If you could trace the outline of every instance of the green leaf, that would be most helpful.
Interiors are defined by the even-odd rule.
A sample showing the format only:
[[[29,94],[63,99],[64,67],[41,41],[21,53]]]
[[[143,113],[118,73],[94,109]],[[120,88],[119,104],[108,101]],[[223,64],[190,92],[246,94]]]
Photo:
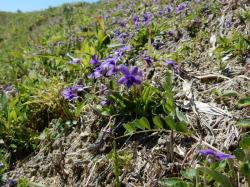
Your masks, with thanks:
[[[106,116],[111,116],[111,114],[110,110],[106,109],[108,110],[105,110],[101,111],[101,115]]]
[[[233,90],[226,90],[220,95],[225,98],[232,97],[234,97],[238,95],[238,92],[237,92]]]
[[[10,111],[8,118],[8,119],[11,124],[12,120],[14,121],[17,121],[17,115],[15,110],[11,110],[13,111]]]
[[[240,141],[239,146],[240,144],[240,147],[244,149],[248,149],[250,146],[250,136],[248,135],[244,135]]]
[[[169,127],[170,129],[175,130],[175,123],[173,117],[174,116],[168,115],[165,119],[165,121]]]
[[[131,134],[135,132],[136,130],[136,129],[133,123],[125,123],[127,124],[123,124],[124,127],[129,134]]]
[[[176,109],[176,114],[177,118],[181,121],[185,121],[186,123],[187,120],[184,114],[177,108]]]
[[[240,172],[241,172],[246,176],[250,176],[250,168],[249,163],[244,163],[240,165]]]
[[[187,124],[183,121],[176,123],[175,127],[176,131],[181,132],[185,132],[183,133],[188,132],[188,129]]]
[[[238,160],[240,161],[244,161],[246,157],[244,150],[241,148],[237,148],[233,153]]]
[[[6,117],[8,114],[8,100],[5,94],[1,94],[1,104],[0,102],[2,110],[4,113]]]
[[[156,129],[163,129],[164,128],[163,123],[160,117],[158,116],[154,116],[153,118],[153,122],[155,126]]]
[[[213,179],[219,183],[224,187],[233,187],[231,183],[230,182],[229,178],[214,170],[209,169],[209,168],[204,167],[200,167],[196,169],[198,170],[197,171],[201,172],[208,175],[213,178]]]
[[[76,108],[75,111],[75,115],[78,116],[80,115],[83,110],[84,110],[86,106],[86,102],[81,102],[83,103],[79,103]]]
[[[243,98],[238,101],[238,106],[241,107],[249,107],[250,105],[250,97],[246,97],[248,98]]]
[[[175,111],[175,104],[173,100],[172,95],[171,96],[172,92],[171,94],[166,92],[165,93],[165,97],[166,99],[164,105],[163,104],[165,111],[168,111],[166,112],[171,113]]]
[[[237,125],[243,128],[250,128],[250,119],[243,119],[239,121],[238,121],[236,125]]]
[[[145,87],[142,93],[142,99],[145,104],[147,100],[148,100],[150,91],[150,87],[149,86],[145,86]]]
[[[141,126],[145,128],[146,129],[151,129],[150,124],[146,117],[143,117],[139,119],[138,122],[140,125]]]
[[[189,187],[193,186],[190,184],[192,183],[186,182],[178,178],[176,178],[172,177],[174,178],[163,179],[162,178],[159,182],[160,185],[168,187]]]
[[[109,48],[114,48],[124,46],[124,44],[110,44],[106,46]]]
[[[193,179],[196,175],[197,171],[195,170],[197,169],[191,168],[187,169],[185,171],[181,171],[181,175],[186,178],[188,179],[193,180]]]

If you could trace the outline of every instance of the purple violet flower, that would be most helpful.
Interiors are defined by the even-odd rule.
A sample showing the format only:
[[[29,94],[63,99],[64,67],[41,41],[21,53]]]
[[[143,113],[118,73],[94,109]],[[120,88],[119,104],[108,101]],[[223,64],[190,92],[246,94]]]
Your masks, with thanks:
[[[138,28],[140,25],[140,21],[139,16],[135,15],[136,16],[133,16],[132,20],[134,24],[135,29],[139,29]]]
[[[143,58],[146,62],[148,66],[151,66],[152,65],[154,61],[151,57],[147,56],[143,56]]]
[[[78,94],[78,92],[80,92],[84,90],[84,87],[81,85],[74,85],[74,86],[66,88],[61,92],[61,94],[64,98],[66,100],[70,101],[78,99],[80,97],[76,94]]]
[[[6,96],[14,96],[12,97],[16,96],[17,92],[16,87],[15,89],[14,85],[7,85],[3,87],[3,91],[5,95],[6,93]]]
[[[165,10],[165,14],[166,12],[167,14],[172,13],[174,9],[171,5],[167,5],[164,10]]]
[[[168,65],[170,65],[173,69],[175,73],[179,74],[180,72],[179,66],[177,65],[175,61],[171,60],[167,60],[165,63]]]
[[[124,46],[118,49],[118,51],[122,53],[127,52],[125,51],[130,51],[131,49],[131,47],[129,46]]]
[[[103,132],[110,134],[112,133],[113,129],[111,128],[106,128],[108,129],[103,129]]]
[[[116,73],[117,71],[118,73],[118,66],[117,68],[116,64],[120,57],[118,56],[114,56],[116,57],[111,57],[103,61],[100,66],[97,67],[94,71],[94,72],[89,75],[88,74],[88,78],[94,78],[96,79],[101,77],[105,75],[110,76]]]
[[[17,185],[17,180],[13,179],[9,179],[8,182],[9,187],[16,187]]]
[[[148,13],[144,13],[143,18],[144,25],[149,25],[151,22],[153,18],[153,15],[151,13],[147,12]]]
[[[230,20],[226,20],[224,23],[224,26],[227,28],[231,28],[232,26],[232,22]]]
[[[227,154],[220,152],[215,151],[211,149],[207,149],[205,150],[201,150],[198,152],[202,155],[207,156],[211,156],[217,160],[219,160],[232,159],[236,157],[233,155]]]
[[[160,16],[164,16],[164,15],[172,13],[174,9],[171,5],[167,5],[164,9],[160,10],[159,13]]]
[[[114,75],[115,73],[119,71],[119,67],[116,65],[117,63],[125,52],[130,50],[131,49],[130,46],[124,46],[118,49],[118,50],[113,52],[112,56],[111,56],[103,61],[99,66],[95,68],[94,72],[89,75],[88,74],[88,78],[94,78],[96,79],[101,77],[105,75],[108,76]]]
[[[114,52],[115,58],[117,58],[118,61],[122,55],[127,51],[130,51],[131,50],[130,46],[124,46],[118,49],[118,50]]]
[[[167,34],[168,37],[174,37],[174,32],[172,31],[168,31]]]
[[[159,0],[152,0],[153,2],[153,4],[157,4],[161,1]]]
[[[94,66],[96,66],[100,64],[99,60],[98,59],[97,55],[93,55],[89,63],[93,65]]]
[[[124,28],[125,26],[126,28],[126,22],[125,21],[121,21],[120,20],[119,25]]]
[[[107,106],[111,105],[110,104],[110,101],[106,100],[104,100],[100,102],[100,105],[104,107]]]
[[[184,3],[179,4],[177,8],[176,9],[176,14],[178,14],[182,12],[186,9],[187,5],[187,2],[182,2]]]
[[[134,23],[135,24],[140,21],[139,18],[139,16],[135,15],[135,17],[134,15],[132,19]]]
[[[128,39],[129,39],[130,35],[129,33],[124,33],[126,32],[122,33],[119,32],[115,33],[116,38],[115,36],[115,39],[121,43],[123,44],[127,43]]]
[[[124,65],[122,65],[120,66],[120,70],[124,75],[125,76],[121,78],[118,82],[120,84],[126,85],[129,89],[133,84],[141,84],[142,73],[139,69],[138,67],[133,67],[130,72],[128,67]]]

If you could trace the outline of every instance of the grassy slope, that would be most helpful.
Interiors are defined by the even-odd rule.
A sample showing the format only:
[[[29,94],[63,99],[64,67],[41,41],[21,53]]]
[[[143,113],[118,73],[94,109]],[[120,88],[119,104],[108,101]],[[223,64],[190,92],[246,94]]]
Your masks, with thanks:
[[[4,84],[15,81],[16,77],[7,76],[13,74],[17,74],[18,69],[22,69],[22,64],[19,64],[15,61],[23,61],[24,59],[25,52],[29,51],[31,47],[33,49],[42,45],[42,41],[54,36],[56,39],[57,31],[62,32],[59,34],[65,34],[69,31],[69,27],[67,22],[68,20],[73,27],[73,25],[77,26],[84,25],[91,15],[92,10],[96,9],[97,5],[91,5],[84,3],[77,3],[79,4],[69,5],[66,4],[60,7],[47,9],[48,10],[26,13],[14,13],[0,12],[0,61],[2,68],[0,68],[0,71],[3,76],[5,76],[0,82],[0,84]],[[5,73],[9,71],[9,73]]]
[[[130,145],[125,146],[124,142],[130,141],[126,136],[117,141],[120,157],[116,157],[114,152],[107,153],[113,148],[112,142],[107,138],[106,146],[99,147],[98,142],[107,124],[115,130],[112,138],[123,135],[124,131],[120,123],[120,119],[126,122],[145,116],[152,124],[152,119],[155,115],[161,119],[175,115],[175,108],[170,112],[155,109],[171,99],[172,94],[163,89],[163,83],[168,69],[163,63],[168,59],[176,60],[180,67],[180,74],[174,76],[174,87],[173,92],[178,103],[189,99],[183,89],[191,80],[194,97],[197,101],[213,104],[232,113],[232,119],[221,115],[221,119],[207,115],[195,115],[192,110],[179,107],[188,118],[187,128],[196,136],[202,137],[213,146],[221,150],[226,149],[232,150],[238,144],[240,128],[233,128],[239,119],[249,114],[247,108],[240,108],[236,106],[239,99],[249,96],[247,77],[249,72],[246,68],[249,61],[249,39],[247,33],[249,22],[249,10],[239,17],[240,5],[228,4],[222,5],[216,1],[198,5],[191,1],[194,9],[192,13],[188,11],[179,15],[158,16],[158,11],[169,3],[176,7],[181,1],[164,1],[160,4],[152,4],[152,1],[119,1],[115,0],[94,5],[79,4],[60,7],[39,12],[14,14],[6,13],[1,13],[0,25],[0,73],[4,78],[0,81],[0,85],[13,84],[18,92],[15,97],[5,98],[1,95],[0,133],[6,146],[0,145],[0,161],[8,159],[15,160],[36,149],[38,154],[16,169],[10,176],[20,178],[20,172],[22,177],[31,178],[31,172],[37,164],[41,166],[34,175],[33,180],[51,185],[60,186],[64,183],[80,185],[89,183],[94,184],[118,185],[119,181],[117,175],[123,176],[122,180],[135,186],[152,186],[157,184],[157,180],[166,177],[180,177],[180,167],[194,167],[195,162],[203,163],[201,159],[197,159],[197,151],[195,146],[199,144],[198,137],[191,139],[178,131],[185,131],[185,127],[173,130],[176,132],[174,145],[169,145],[170,137],[169,131],[158,133],[140,133]],[[97,54],[100,59],[105,59],[117,48],[112,44],[122,43],[132,46],[132,51],[124,55],[119,63],[139,66],[147,76],[143,78],[143,86],[157,91],[149,98],[147,105],[140,100],[142,87],[129,91],[117,83],[117,77],[105,77],[96,81],[85,78],[94,69],[89,63],[92,54]],[[68,103],[60,95],[62,89],[73,84],[82,84],[90,87],[76,102]],[[133,15],[140,15],[142,20],[144,12],[151,12],[155,15],[152,24],[149,28],[144,25],[139,30],[135,30],[132,20]],[[113,98],[113,107],[101,109],[99,104],[106,95],[101,95],[101,84],[108,86]],[[94,151],[105,156],[96,158],[100,164],[94,167],[92,158],[93,150],[80,151],[92,146],[98,149]],[[211,49],[210,38],[214,33],[217,39],[216,48],[212,57],[208,55]],[[81,58],[81,65],[70,65],[67,53],[74,57]],[[154,63],[153,67],[147,66],[141,54],[145,53],[153,59]],[[231,28],[226,28],[221,21],[223,16],[230,20],[233,15]],[[229,176],[228,167],[215,165],[214,168]],[[174,116],[175,123],[180,125],[180,120],[181,116]],[[112,114],[118,118],[102,116],[100,111],[104,114]],[[117,31],[125,33],[125,40],[120,36]],[[223,57],[231,53],[229,60],[224,61]],[[126,22],[126,27],[121,27],[122,20]],[[204,144],[200,144],[198,149],[205,148]],[[186,166],[180,165],[184,159]],[[214,125],[215,130],[210,128],[210,124]],[[157,160],[152,163],[148,161],[153,159]],[[24,165],[29,168],[26,172]],[[117,158],[122,163],[117,163]],[[94,171],[90,176],[89,171]],[[207,125],[209,119],[211,123]]]
[[[75,40],[75,30],[78,31],[80,27],[86,27],[94,15],[89,14],[97,8],[98,4],[94,5],[82,3],[68,5],[66,4],[60,7],[54,8],[39,12],[23,13],[0,13],[0,34],[1,38],[0,43],[0,70],[1,78],[0,83],[2,92],[7,85],[13,85],[18,88],[19,97],[12,100],[13,104],[8,103],[7,105],[3,104],[7,98],[1,97],[2,104],[1,119],[1,135],[7,145],[14,145],[13,150],[18,149],[23,150],[30,149],[30,138],[37,136],[42,129],[48,125],[47,115],[51,114],[53,116],[52,112],[56,108],[53,98],[58,97],[58,91],[62,86],[57,78],[62,72],[59,70],[66,66],[55,67],[52,63],[57,63],[58,59],[62,59],[63,63],[69,58],[60,56],[64,55],[74,49],[76,42],[79,44],[80,41]],[[57,44],[61,41],[65,44],[62,50],[58,48]],[[46,93],[40,93],[42,89],[47,89]],[[29,105],[23,104],[26,102],[30,103]],[[37,121],[37,124],[32,122]]]

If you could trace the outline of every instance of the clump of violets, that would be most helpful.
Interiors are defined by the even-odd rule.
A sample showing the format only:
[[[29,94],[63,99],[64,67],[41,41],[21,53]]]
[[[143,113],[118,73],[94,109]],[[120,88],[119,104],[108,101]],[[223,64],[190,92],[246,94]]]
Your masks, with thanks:
[[[228,154],[223,153],[221,152],[215,151],[211,149],[206,149],[204,150],[200,150],[199,153],[204,156],[210,156],[215,159],[218,160],[232,159],[236,157],[235,156]]]
[[[94,78],[96,79],[101,77],[105,75],[108,76],[110,76],[114,74],[118,71],[118,66],[117,68],[116,64],[118,60],[118,57],[112,57],[105,59],[94,71],[94,72],[89,75],[88,74],[88,78]]]
[[[187,7],[187,2],[182,2],[184,3],[179,4],[176,9],[176,14],[179,14],[183,12]]]
[[[133,67],[130,71],[129,68],[127,66],[123,65],[121,65],[120,68],[120,70],[124,76],[117,82],[120,84],[122,84],[128,87],[129,89],[132,85],[136,84],[138,85],[142,83],[141,77],[142,79],[142,73],[139,69],[138,67]]]
[[[93,73],[92,73],[87,77],[92,78],[99,78],[105,75],[111,75],[116,72],[116,64],[120,57],[116,55],[116,56],[113,57],[111,56],[106,59],[105,59],[99,64],[100,65],[96,67]]]
[[[113,75],[119,71],[119,65],[118,67],[117,63],[125,52],[130,50],[130,47],[128,46],[124,46],[115,51],[114,51],[113,55],[108,58],[103,60],[101,64],[95,68],[94,72],[89,75],[88,74],[88,78],[95,78],[95,79],[99,78],[103,76],[109,76]]]
[[[79,98],[78,93],[84,91],[84,89],[83,85],[75,85],[70,87],[69,87],[62,90],[61,95],[63,96],[65,100],[70,101],[75,100]]]

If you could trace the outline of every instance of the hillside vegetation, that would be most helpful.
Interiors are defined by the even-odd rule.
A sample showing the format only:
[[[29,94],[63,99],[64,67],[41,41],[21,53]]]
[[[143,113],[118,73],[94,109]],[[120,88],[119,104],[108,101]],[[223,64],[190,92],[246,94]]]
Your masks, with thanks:
[[[26,13],[14,13],[0,12],[0,186],[117,186],[182,186],[186,187],[197,186],[246,186],[250,185],[250,42],[250,5],[247,0],[238,1],[206,0],[137,0],[106,0],[93,4],[83,3],[69,4],[41,11]]]

